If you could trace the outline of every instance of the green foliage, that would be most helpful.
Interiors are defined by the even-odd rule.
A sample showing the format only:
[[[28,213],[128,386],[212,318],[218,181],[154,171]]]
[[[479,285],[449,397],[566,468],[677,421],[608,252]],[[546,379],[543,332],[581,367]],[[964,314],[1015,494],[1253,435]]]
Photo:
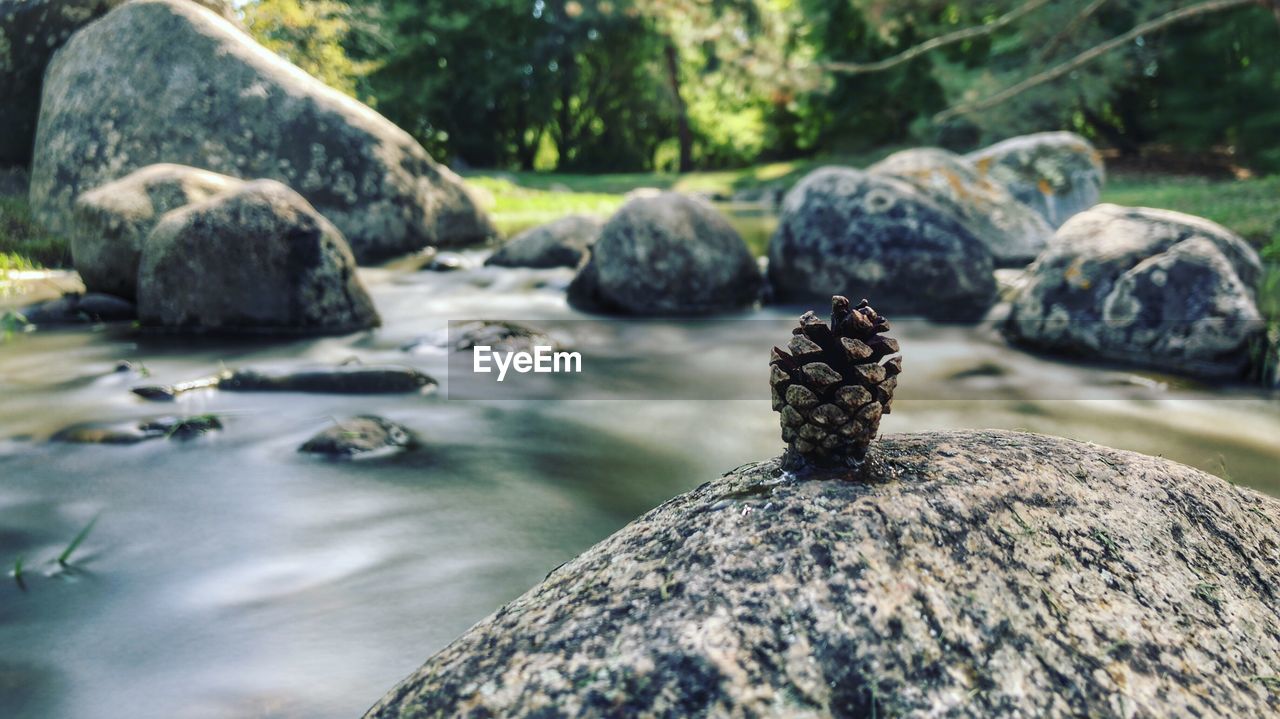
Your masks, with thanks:
[[[71,263],[70,249],[66,240],[48,233],[33,217],[26,198],[0,196],[0,271],[31,269],[38,266],[53,267],[68,267]]]
[[[79,547],[87,538],[98,521],[98,516],[94,516],[77,534],[58,557],[56,561],[60,565],[64,567],[68,566],[72,556]]]
[[[328,85],[352,96],[357,96],[363,78],[377,66],[373,61],[357,61],[348,56],[344,43],[353,31],[353,10],[347,3],[336,0],[310,0],[304,5],[302,0],[258,0],[245,6],[242,12],[245,26],[258,42],[289,60]]]

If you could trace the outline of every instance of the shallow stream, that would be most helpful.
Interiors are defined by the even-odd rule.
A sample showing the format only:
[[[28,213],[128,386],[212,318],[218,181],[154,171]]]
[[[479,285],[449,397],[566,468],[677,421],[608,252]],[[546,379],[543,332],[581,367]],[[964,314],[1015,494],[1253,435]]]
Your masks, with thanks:
[[[466,256],[472,267],[452,274],[383,269],[363,273],[386,324],[379,331],[342,338],[239,342],[144,335],[127,328],[37,332],[0,344],[0,566],[25,557],[24,588],[6,574],[0,584],[0,716],[69,718],[356,717],[424,659],[560,564],[656,504],[746,462],[776,455],[782,447],[767,396],[767,359],[779,322],[743,322],[711,344],[698,323],[656,323],[612,336],[610,349],[619,358],[662,346],[661,361],[610,364],[610,381],[634,384],[668,396],[705,376],[738,389],[741,400],[463,401],[437,396],[349,396],[196,392],[172,406],[143,402],[128,391],[139,379],[112,372],[121,359],[144,365],[153,383],[195,379],[225,366],[282,367],[348,360],[412,365],[447,382],[445,352],[406,352],[401,347],[442,330],[449,319],[569,319],[582,317],[563,302],[569,272],[481,269],[478,255]],[[1280,403],[1260,390],[1242,386],[1204,390],[1193,384],[1111,367],[1081,366],[1009,349],[991,327],[943,327],[897,322],[906,359],[899,399],[881,427],[884,432],[993,427],[1051,433],[1169,457],[1280,495]],[[425,445],[414,453],[368,461],[328,462],[298,454],[296,447],[337,418],[376,412],[418,432]],[[194,441],[158,440],[131,446],[65,445],[46,441],[57,429],[82,421],[147,417],[170,412],[221,414],[226,429]],[[63,570],[54,559],[94,516],[99,520]],[[806,307],[765,309],[742,317],[790,320]]]

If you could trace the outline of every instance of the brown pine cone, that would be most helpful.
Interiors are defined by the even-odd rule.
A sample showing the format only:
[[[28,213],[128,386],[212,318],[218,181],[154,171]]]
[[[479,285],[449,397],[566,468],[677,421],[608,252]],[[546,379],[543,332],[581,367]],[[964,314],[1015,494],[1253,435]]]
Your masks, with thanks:
[[[876,436],[881,416],[889,413],[901,366],[898,341],[882,334],[890,329],[888,321],[871,308],[865,299],[854,308],[846,297],[833,296],[830,327],[811,311],[801,317],[786,350],[773,347],[770,378],[773,408],[781,413],[782,439],[789,443],[784,465],[788,470],[809,466],[858,466],[871,440]]]

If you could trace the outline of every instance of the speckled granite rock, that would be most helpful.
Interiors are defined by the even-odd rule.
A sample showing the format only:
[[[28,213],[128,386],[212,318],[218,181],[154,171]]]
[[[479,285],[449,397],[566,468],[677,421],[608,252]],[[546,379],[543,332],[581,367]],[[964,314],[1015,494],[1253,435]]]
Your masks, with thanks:
[[[778,301],[826,303],[832,294],[873,298],[878,310],[887,314],[920,315],[949,320],[969,320],[981,317],[996,299],[992,254],[955,212],[938,204],[911,184],[894,177],[829,166],[810,173],[786,195],[778,228],[769,244],[769,278]]]
[[[1014,299],[1004,331],[1011,340],[1029,346],[1093,358],[1111,359],[1198,375],[1236,377],[1243,374],[1253,359],[1252,345],[1265,329],[1254,296],[1263,269],[1258,255],[1245,241],[1214,222],[1176,212],[1105,204],[1079,214],[1061,227],[1046,250],[1028,271]]]
[[[938,148],[915,148],[895,153],[870,167],[867,171],[892,175],[912,183],[934,200],[956,212],[975,236],[986,244],[998,266],[1023,266],[1034,260],[1053,234],[1053,229],[1043,217],[1028,206],[1015,199],[1004,186],[980,175],[971,163],[957,154]]]
[[[1280,502],[1171,461],[1039,435],[988,431],[890,436],[872,445],[863,482],[823,475],[800,479],[782,474],[775,460],[745,466],[655,509],[549,575],[543,583],[472,628],[383,698],[367,718],[644,716],[663,717],[1059,717],[1268,716],[1280,711],[1280,697],[1270,685],[1280,663]]]
[[[637,194],[611,217],[568,290],[569,303],[581,309],[610,313],[655,316],[708,314],[752,305],[760,295],[762,280],[757,263],[740,235],[716,209],[703,200],[676,193]]]
[[[1004,185],[1015,198],[1036,210],[1056,229],[1073,215],[1091,207],[1098,202],[1105,179],[1105,169],[1100,153],[1084,138],[1072,132],[1045,132],[1011,138],[965,156],[975,165],[980,174]]]
[[[73,36],[49,65],[45,78],[32,172],[31,201],[37,216],[55,233],[69,230],[73,200],[82,192],[150,164],[169,161],[247,179],[270,178],[288,184],[344,232],[360,262],[367,262],[418,250],[428,245],[459,245],[484,240],[494,231],[457,176],[435,162],[414,139],[371,109],[312,78],[215,14],[184,0],[132,0]]]
[[[346,333],[379,325],[379,317],[356,273],[355,262],[341,233],[294,191],[273,180],[257,180],[200,203],[167,213],[144,241],[138,276],[138,312],[142,324],[180,330],[228,332],[294,332],[312,334]]]
[[[26,165],[31,159],[32,145],[35,136],[43,76],[49,60],[74,32],[105,14],[126,0],[4,0],[0,5],[0,97],[4,100],[0,105],[0,165],[11,163]],[[229,20],[234,20],[235,14],[231,0],[194,0],[199,4],[211,9]]]
[[[408,449],[414,444],[414,435],[407,428],[378,416],[358,416],[334,424],[316,434],[299,448],[299,452],[335,459],[354,459],[373,456],[383,456]]]
[[[84,193],[76,200],[74,212],[75,222],[71,240],[73,262],[87,289],[114,295],[132,300],[136,297],[138,261],[143,241],[165,213],[206,199],[244,183],[234,178],[182,165],[158,164],[140,169],[120,179]]]
[[[605,220],[591,215],[570,215],[518,234],[496,251],[484,262],[488,266],[546,268],[555,267],[577,267],[598,238]]]

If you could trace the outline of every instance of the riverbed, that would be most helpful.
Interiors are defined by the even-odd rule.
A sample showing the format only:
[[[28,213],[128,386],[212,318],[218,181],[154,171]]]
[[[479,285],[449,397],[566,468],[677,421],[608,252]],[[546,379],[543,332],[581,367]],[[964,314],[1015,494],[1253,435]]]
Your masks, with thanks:
[[[697,322],[652,322],[608,337],[610,383],[651,389],[613,400],[448,399],[448,353],[431,347],[451,319],[573,320],[586,318],[564,304],[569,270],[525,271],[480,267],[481,253],[466,253],[464,270],[442,274],[405,267],[361,271],[385,322],[381,330],[338,338],[237,341],[147,334],[126,326],[36,331],[0,343],[0,566],[24,557],[23,586],[5,574],[0,587],[0,714],[9,717],[117,718],[355,717],[436,650],[559,565],[653,506],[736,466],[778,454],[782,447],[766,384],[769,347],[786,340],[777,332],[807,307],[774,307],[737,314],[713,337]],[[1169,457],[1273,494],[1280,494],[1280,406],[1275,395],[1246,385],[1214,386],[1111,366],[1083,365],[1010,349],[991,325],[942,326],[895,320],[906,362],[899,397],[881,427],[887,433],[956,428],[1007,428],[1054,434]],[[279,368],[355,361],[410,365],[441,380],[441,391],[430,395],[362,396],[193,392],[174,405],[146,403],[128,391],[144,379],[114,369],[127,360],[152,383],[195,379],[228,367]],[[368,461],[324,462],[295,451],[307,438],[344,417],[373,413],[401,422],[421,437],[417,451]],[[166,413],[221,415],[226,428],[193,441],[157,440],[130,447],[48,443],[53,432],[77,422],[148,417]],[[63,568],[54,560],[95,516],[94,528]],[[701,378],[715,378],[716,394],[696,392]]]

